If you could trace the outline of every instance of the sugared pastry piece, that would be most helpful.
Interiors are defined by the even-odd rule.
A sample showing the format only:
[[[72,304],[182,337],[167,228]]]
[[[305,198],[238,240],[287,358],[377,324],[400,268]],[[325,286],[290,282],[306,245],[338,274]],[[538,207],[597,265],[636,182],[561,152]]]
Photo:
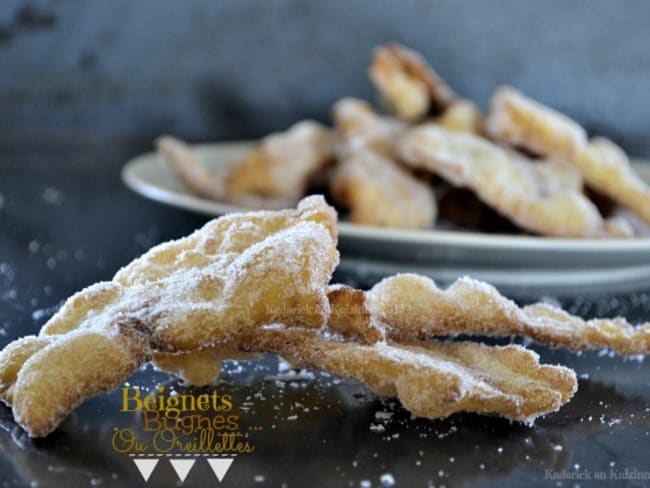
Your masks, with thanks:
[[[375,48],[373,60],[369,70],[369,75],[388,111],[403,120],[411,122],[420,120],[433,110],[439,112],[444,110],[456,100],[456,96],[449,86],[436,74],[423,57],[413,51],[395,43],[391,43]]]
[[[541,156],[550,157],[566,161],[572,161],[586,144],[586,133],[580,126],[568,117],[525,96],[513,87],[503,86],[496,90],[490,102],[490,110],[486,123],[486,132],[495,139],[514,146],[521,147]]]
[[[195,350],[172,353],[158,352],[154,353],[151,362],[159,370],[180,378],[185,385],[192,386],[207,386],[215,383],[221,374],[223,362],[227,360],[255,360],[261,358],[260,354],[242,351],[237,343],[231,338],[228,342],[211,345]]]
[[[223,174],[217,175],[212,173],[201,159],[194,148],[179,139],[169,136],[160,136],[155,142],[157,149],[173,172],[188,192],[202,198],[219,201],[226,201],[239,206],[252,209],[281,209],[293,206],[296,202],[295,198],[270,197],[249,193],[243,193],[229,196],[225,186]]]
[[[495,347],[473,342],[442,343],[438,341],[413,341],[402,343],[381,341],[369,344],[355,342],[334,333],[294,328],[288,329],[277,326],[270,326],[243,333],[235,339],[245,350],[276,353],[298,368],[319,369],[330,374],[359,380],[377,395],[397,397],[405,407],[415,415],[430,418],[445,417],[457,412],[473,412],[498,415],[515,421],[531,422],[537,417],[557,410],[571,398],[577,389],[576,375],[570,368],[540,364],[538,355],[519,346]],[[215,345],[215,359],[226,357],[230,346],[221,351]],[[197,360],[187,353],[182,358],[192,364]],[[242,352],[234,352],[234,358],[240,357]]]
[[[367,344],[372,344],[385,339],[385,332],[382,325],[374,320],[369,309],[365,292],[346,285],[335,284],[328,287],[327,294],[331,312],[328,321],[328,327],[331,331]]]
[[[572,162],[579,170],[588,186],[610,198],[617,203],[633,211],[650,224],[650,186],[634,172],[626,155],[616,144],[604,138],[595,138],[588,141],[584,129],[568,117],[525,96],[513,88],[503,87],[496,91],[491,103],[491,109],[487,122],[487,131],[494,138],[503,142],[524,148],[537,154],[559,158]]]
[[[646,223],[650,225],[650,186],[639,175],[635,173],[625,152],[610,140],[603,138],[592,138],[589,143],[578,155],[574,162],[584,177],[586,183],[595,190],[605,195],[622,206],[632,211]]]
[[[219,378],[223,360],[246,360],[255,359],[260,355],[253,352],[244,352],[241,348],[252,347],[246,341],[246,334],[226,342],[218,343],[204,348],[176,353],[154,353],[152,363],[161,371],[172,374],[182,379],[185,384],[199,386],[214,384]],[[364,344],[373,344],[384,339],[384,331],[382,326],[372,319],[370,311],[367,306],[365,292],[343,285],[331,285],[328,289],[327,294],[331,312],[328,321],[329,332],[339,334],[358,341]]]
[[[460,334],[504,336],[525,336],[539,343],[551,346],[577,350],[609,348],[622,355],[650,354],[650,323],[634,327],[623,318],[583,320],[549,304],[539,303],[520,308],[512,301],[504,297],[491,285],[469,278],[461,278],[445,290],[440,289],[430,278],[413,274],[404,274],[389,277],[376,284],[367,294],[368,307],[375,318],[386,325],[386,335],[399,341],[436,336],[454,336]]]
[[[305,194],[311,180],[319,171],[333,159],[334,140],[332,133],[324,126],[314,121],[303,121],[297,123],[284,132],[271,134],[263,139],[255,149],[243,160],[232,165],[225,176],[225,188],[229,200],[238,201],[250,195],[261,197],[295,202]]]
[[[335,103],[332,108],[332,117],[337,138],[336,147],[336,154],[339,159],[344,159],[359,152],[373,152],[391,158],[395,140],[403,131],[407,127],[404,123],[392,117],[378,115],[367,102],[353,98],[343,98]]]
[[[163,135],[155,140],[155,146],[159,152],[164,158],[173,172],[183,185],[189,192],[206,199],[219,200],[224,199],[225,193],[222,182],[212,174],[209,171],[198,158],[191,146],[173,136]]]
[[[576,374],[568,368],[540,364],[538,355],[519,346],[494,347],[472,342],[443,343],[435,341],[406,343],[380,342],[369,346],[325,336],[315,331],[295,329],[288,330],[260,329],[246,341],[252,349],[278,353],[296,367],[315,368],[340,376],[357,379],[378,395],[398,397],[405,408],[420,417],[435,418],[444,417],[456,412],[474,412],[499,415],[512,420],[531,422],[537,417],[557,410],[571,398],[577,389]]]
[[[622,221],[605,222],[592,202],[581,193],[581,177],[569,163],[553,160],[531,160],[523,155],[494,144],[473,134],[450,131],[436,124],[426,124],[409,129],[400,137],[395,148],[400,160],[413,167],[428,170],[442,177],[455,186],[469,188],[483,201],[524,229],[538,234],[561,237],[597,237],[609,235],[630,236],[631,230]]]
[[[484,116],[476,104],[468,100],[460,100],[456,101],[443,112],[434,122],[452,131],[473,133],[479,135],[483,134],[485,122]]]
[[[43,327],[38,336],[29,336],[9,344],[0,354],[0,398],[12,406],[15,419],[31,436],[44,436],[56,427],[77,405],[90,396],[115,388],[155,352],[193,351],[227,340],[245,330],[276,322],[291,326],[321,328],[326,324],[330,311],[326,291],[332,273],[338,261],[336,246],[336,213],[318,196],[303,199],[295,210],[233,214],[211,221],[188,237],[158,245],[119,271],[111,281],[92,285],[69,298],[60,310]]]
[[[367,151],[357,153],[344,160],[336,169],[331,181],[330,190],[335,202],[349,210],[349,220],[357,224],[396,228],[428,229],[432,226],[437,214],[437,207],[431,187],[416,178],[406,170],[391,160],[373,152]]]

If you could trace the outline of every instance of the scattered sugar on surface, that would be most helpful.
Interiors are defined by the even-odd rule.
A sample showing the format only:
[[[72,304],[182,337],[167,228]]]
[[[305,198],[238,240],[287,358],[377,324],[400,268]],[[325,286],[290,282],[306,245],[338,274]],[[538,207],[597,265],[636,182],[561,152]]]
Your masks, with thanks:
[[[392,474],[388,473],[385,473],[380,476],[380,482],[382,487],[387,487],[385,488],[391,487],[395,485],[395,480]]]
[[[159,241],[160,233],[158,227],[154,225],[149,225],[146,230],[138,232],[134,235],[133,239],[135,243],[139,248],[147,250],[154,246]]]
[[[0,278],[3,284],[7,285],[13,282],[15,278],[15,272],[11,266],[7,263],[0,263]]]
[[[28,244],[28,250],[30,253],[35,254],[39,252],[41,248],[41,244],[38,240],[34,239],[35,240],[31,240]]]
[[[11,266],[7,263],[0,263],[0,290],[2,290],[0,294],[0,298],[4,301],[14,301],[18,297],[18,293],[17,289],[12,286],[15,280],[15,272]]]
[[[55,269],[56,267],[57,262],[55,258],[51,256],[47,258],[46,263],[47,268],[51,269]]]
[[[315,375],[312,371],[305,369],[301,369],[300,371],[290,370],[286,371],[286,372],[274,375],[268,375],[264,377],[265,381],[295,382],[296,381],[311,381],[315,379]]]
[[[63,304],[63,301],[53,306],[34,310],[31,315],[33,320],[39,322],[49,319],[55,313],[60,309]]]
[[[283,358],[279,358],[278,363],[278,373],[285,373],[291,369],[291,365],[285,360]]]
[[[42,198],[43,202],[49,205],[55,206],[59,206],[63,204],[64,200],[64,195],[62,191],[54,187],[46,187],[42,194]]]

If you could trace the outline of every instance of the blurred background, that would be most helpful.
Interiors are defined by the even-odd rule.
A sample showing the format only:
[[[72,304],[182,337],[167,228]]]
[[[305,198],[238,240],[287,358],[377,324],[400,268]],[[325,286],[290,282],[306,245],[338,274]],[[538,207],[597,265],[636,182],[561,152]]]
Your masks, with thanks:
[[[354,0],[303,1],[297,0],[1,0],[0,23],[0,137],[50,138],[121,137],[147,142],[161,132],[174,133],[194,141],[257,137],[286,127],[298,119],[308,117],[328,121],[330,104],[344,95],[375,99],[365,73],[373,46],[388,40],[397,40],[423,53],[459,93],[475,100],[484,107],[497,84],[512,83],[526,93],[571,115],[593,132],[612,137],[635,157],[650,157],[650,27],[650,2],[639,0],[601,0],[525,2],[518,0]]]

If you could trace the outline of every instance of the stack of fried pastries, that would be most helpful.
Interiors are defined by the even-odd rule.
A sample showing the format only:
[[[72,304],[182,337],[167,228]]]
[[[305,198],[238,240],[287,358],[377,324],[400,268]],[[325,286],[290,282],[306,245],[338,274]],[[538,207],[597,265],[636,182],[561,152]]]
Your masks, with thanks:
[[[37,335],[26,336],[7,345],[0,353],[0,399],[13,409],[14,419],[32,436],[46,436],[84,399],[116,388],[148,360],[192,384],[210,384],[217,379],[223,359],[256,357],[258,353],[278,353],[297,367],[314,368],[361,381],[376,394],[395,396],[415,415],[434,418],[462,411],[478,412],[526,422],[558,409],[572,397],[577,387],[575,372],[565,367],[540,364],[538,354],[516,345],[497,347],[471,341],[449,342],[439,338],[467,334],[503,336],[522,335],[540,343],[577,350],[609,347],[622,354],[646,354],[650,348],[650,323],[636,328],[621,319],[584,321],[550,305],[538,304],[521,309],[490,286],[465,277],[443,291],[426,277],[402,274],[385,279],[367,292],[329,282],[338,260],[335,210],[319,195],[301,200],[296,209],[232,214],[211,221],[188,237],[158,245],[119,271],[112,281],[94,284],[70,297]]]
[[[479,228],[499,233],[496,223],[505,217],[522,232],[546,236],[578,238],[626,238],[650,232],[650,187],[634,171],[625,153],[610,140],[598,137],[588,140],[585,130],[569,118],[530,99],[509,86],[496,89],[487,117],[474,102],[458,96],[419,54],[393,42],[376,48],[368,73],[388,114],[380,115],[365,101],[347,97],[332,105],[332,129],[311,121],[299,122],[285,132],[267,135],[247,156],[229,166],[224,178],[214,178],[185,143],[169,136],[159,139],[157,147],[187,189],[199,196],[255,207],[276,208],[293,204],[303,195],[325,189],[348,220],[356,224],[396,228],[429,229],[435,226],[476,231],[443,206],[438,210],[438,203],[451,187],[471,190],[487,210]],[[458,201],[452,209],[468,202]]]

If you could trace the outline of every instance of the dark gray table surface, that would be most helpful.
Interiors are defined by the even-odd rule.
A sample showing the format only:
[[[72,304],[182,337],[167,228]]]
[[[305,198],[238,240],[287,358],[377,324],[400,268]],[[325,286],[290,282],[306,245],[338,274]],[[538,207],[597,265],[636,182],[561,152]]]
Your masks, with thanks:
[[[580,378],[579,391],[566,407],[529,427],[494,418],[465,414],[438,421],[414,419],[394,401],[377,399],[356,383],[320,375],[301,375],[294,381],[276,381],[277,358],[269,356],[257,363],[230,363],[217,389],[230,395],[243,424],[263,427],[249,434],[256,451],[237,456],[221,486],[363,486],[364,479],[378,487],[382,475],[391,474],[397,486],[557,486],[547,475],[570,476],[589,471],[592,480],[563,480],[562,486],[598,484],[592,477],[603,471],[608,483],[646,486],[640,476],[650,476],[650,403],[648,363],[636,358],[626,360],[598,350],[580,355],[533,346],[544,362],[573,366]],[[0,143],[0,347],[22,335],[36,332],[67,296],[92,282],[110,278],[117,269],[157,242],[187,234],[206,220],[201,217],[154,204],[124,189],[118,171],[126,159],[148,148],[146,143],[122,140],[96,139],[68,141],[43,133],[39,139],[6,138]],[[120,412],[120,391],[88,400],[48,438],[32,441],[14,424],[9,409],[0,406],[0,483],[4,486],[137,486],[145,484],[128,455],[113,452],[110,440],[116,427],[139,426],[138,415]],[[546,294],[584,317],[624,315],[636,322],[650,319],[650,285],[640,290],[565,298]],[[199,458],[182,485],[186,486],[218,485],[207,463]],[[135,375],[129,383],[150,390],[157,384],[175,385],[173,378],[146,368]],[[152,486],[180,486],[170,464],[161,460],[148,482]],[[359,283],[358,276],[335,276],[338,281]],[[522,290],[521,302],[538,299]],[[626,473],[635,479],[620,480]]]

